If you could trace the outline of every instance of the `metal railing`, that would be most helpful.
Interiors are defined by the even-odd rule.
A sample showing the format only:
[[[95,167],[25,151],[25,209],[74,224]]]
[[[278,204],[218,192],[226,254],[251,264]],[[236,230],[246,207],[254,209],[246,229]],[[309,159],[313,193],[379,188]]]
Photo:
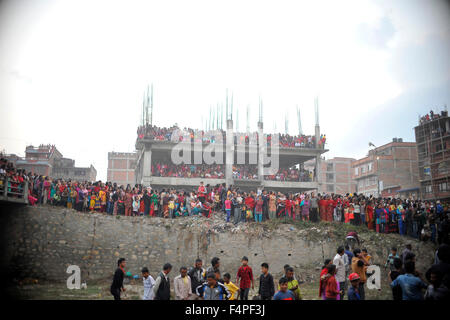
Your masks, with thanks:
[[[13,181],[5,176],[0,178],[0,200],[12,202],[24,203],[28,204],[28,182],[26,181],[20,183]]]

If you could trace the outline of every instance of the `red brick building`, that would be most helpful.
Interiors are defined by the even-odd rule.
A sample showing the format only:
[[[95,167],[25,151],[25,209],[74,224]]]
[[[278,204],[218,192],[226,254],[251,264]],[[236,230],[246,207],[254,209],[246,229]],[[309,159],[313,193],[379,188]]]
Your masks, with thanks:
[[[428,114],[420,119],[419,125],[415,127],[415,134],[418,151],[418,160],[420,188],[421,198],[428,200],[450,200],[450,119],[446,110],[439,114]]]
[[[400,139],[394,138],[392,142],[370,150],[368,156],[352,162],[352,177],[356,184],[356,192],[375,196],[393,196],[391,197],[403,196],[408,197],[410,196],[419,197],[419,185],[418,162],[416,143],[412,142],[404,142]]]
[[[110,182],[125,186],[129,184],[134,187],[135,184],[135,172],[137,156],[135,152],[131,153],[119,152],[108,152],[108,158],[107,181]]]

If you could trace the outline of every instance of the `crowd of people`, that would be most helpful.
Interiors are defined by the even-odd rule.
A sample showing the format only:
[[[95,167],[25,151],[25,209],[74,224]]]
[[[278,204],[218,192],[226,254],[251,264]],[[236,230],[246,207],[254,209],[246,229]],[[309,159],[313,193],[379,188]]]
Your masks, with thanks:
[[[228,220],[236,224],[246,221],[262,221],[281,218],[294,220],[303,220],[315,222],[324,221],[364,226],[377,233],[394,233],[436,243],[448,242],[449,224],[449,204],[438,201],[423,201],[419,199],[379,198],[357,194],[320,194],[301,192],[284,193],[264,190],[252,190],[248,192],[233,186],[226,187],[225,184],[209,185],[202,182],[198,188],[185,190],[171,188],[158,190],[140,185],[130,186],[122,186],[109,182],[83,182],[51,178],[17,169],[3,157],[0,161],[0,175],[8,178],[8,185],[3,185],[5,179],[0,179],[0,191],[7,187],[9,195],[20,197],[27,183],[29,204],[48,204],[73,208],[79,211],[95,211],[107,214],[156,216],[174,218],[183,216],[202,215],[210,217],[213,212],[224,212]],[[223,166],[181,166],[184,170],[168,165],[159,163],[153,168],[155,176],[208,177],[223,177]],[[255,173],[249,172],[247,178]]]
[[[70,208],[80,211],[114,215],[163,217],[172,219],[187,216],[200,215],[210,218],[222,211],[227,222],[236,224],[276,219],[299,220],[316,222],[323,221],[364,226],[376,233],[396,233],[439,245],[434,264],[427,272],[424,279],[415,269],[415,256],[411,251],[411,246],[407,246],[400,256],[393,247],[385,265],[391,269],[389,274],[394,299],[412,300],[448,298],[450,225],[448,204],[437,201],[427,201],[407,199],[378,198],[355,194],[338,195],[334,194],[294,193],[285,193],[262,190],[246,192],[232,186],[219,185],[211,186],[202,182],[198,188],[189,191],[172,189],[157,190],[139,185],[123,187],[114,183],[66,181],[29,173],[15,167],[3,157],[0,161],[0,190],[6,188],[10,196],[20,197],[20,192],[28,183],[30,205],[45,204]],[[347,247],[339,247],[335,258],[326,260],[320,275],[319,296],[327,300],[343,299],[348,284],[347,296],[349,300],[365,300],[364,287],[367,280],[366,270],[371,263],[367,250],[353,247],[351,252],[347,242]],[[207,272],[199,270],[199,265],[188,273],[186,268],[181,270],[181,279],[188,275],[193,283],[189,290],[182,289],[187,279],[176,281],[176,292],[186,292],[205,299],[230,299],[237,290],[241,299],[247,299],[250,285],[254,285],[244,256],[242,268],[238,273],[239,286],[232,284],[229,274],[222,275],[212,265]],[[301,299],[299,284],[289,266],[285,269],[285,276],[279,280],[278,293],[274,291],[273,278],[268,276],[268,264],[262,264],[260,282],[259,299]],[[147,297],[151,296],[149,288],[153,282],[153,294],[160,299],[162,290],[167,295],[168,278],[163,279],[161,275],[154,281],[149,281],[148,275],[144,277],[144,286],[147,290]],[[121,275],[117,271],[111,291],[116,299],[120,293],[117,289]],[[351,232],[346,238],[359,240],[356,232]],[[222,298],[215,294],[217,285],[221,288]],[[167,264],[162,272],[171,272]],[[187,297],[182,294],[178,294],[179,299]]]
[[[137,131],[138,139],[149,139],[163,141],[181,142],[187,140],[191,142],[214,143],[218,142],[225,143],[226,139],[226,132],[221,129],[211,130],[207,131],[203,130],[188,128],[179,128],[176,124],[171,127],[160,127],[148,124],[148,125],[138,127]],[[316,136],[298,135],[294,136],[287,134],[278,134],[279,138],[279,146],[285,148],[316,148]],[[257,131],[252,133],[236,133],[234,137],[234,143],[247,145],[253,140],[256,144],[258,140],[258,135]],[[326,135],[322,134],[317,142],[317,148],[324,148],[326,141]],[[267,134],[267,145],[270,146],[273,134]],[[177,131],[178,135],[173,137],[171,136]]]
[[[171,177],[194,178],[201,178],[224,179],[224,166],[215,164],[213,165],[208,165],[204,164],[200,165],[190,164],[191,165],[183,164],[177,165],[158,162],[152,164],[152,175],[159,177]]]
[[[221,262],[219,257],[212,258],[210,267],[204,269],[202,259],[196,259],[193,267],[181,266],[178,274],[172,282],[169,275],[173,267],[170,263],[166,263],[155,278],[151,275],[147,267],[142,267],[143,300],[171,300],[171,285],[173,285],[175,300],[249,300],[250,287],[256,294],[250,299],[255,300],[303,300],[300,284],[304,283],[295,276],[293,267],[285,265],[277,284],[269,270],[269,263],[263,262],[260,266],[261,273],[256,280],[248,259],[245,255],[241,260],[241,264],[233,278],[229,272],[221,272]],[[389,267],[388,276],[393,300],[431,300],[444,301],[450,299],[450,246],[446,244],[441,244],[436,252],[435,261],[423,276],[416,268],[416,256],[413,252],[411,244],[407,244],[399,256],[396,247],[391,248],[391,252],[386,260],[385,269]],[[366,300],[366,285],[374,273],[368,271],[373,262],[372,258],[367,249],[356,247],[351,251],[349,245],[337,247],[336,256],[325,260],[320,272],[318,284],[318,298],[324,300],[346,300],[355,301]],[[121,293],[125,291],[123,283],[127,273],[131,276],[130,272],[125,272],[126,264],[126,258],[119,258],[110,291],[116,301],[121,299]],[[356,232],[351,232],[356,236]]]
[[[448,114],[448,112],[447,111],[443,111],[442,114],[436,113],[432,110],[430,112],[423,116],[419,118],[419,124],[421,125],[430,121],[432,121],[440,118],[443,116],[447,116]]]
[[[154,162],[152,165],[152,175],[159,177],[171,177],[194,178],[201,178],[224,179],[224,165],[219,165],[215,164],[211,165],[201,164],[203,165],[185,164],[176,165],[158,162]],[[264,175],[264,180],[280,181],[305,182],[313,181],[313,173],[308,170],[300,170],[296,168],[280,168],[276,174],[268,175]],[[257,165],[240,164],[232,165],[232,178],[238,180],[258,180],[258,169]]]
[[[296,168],[280,168],[276,174],[272,175],[267,175],[263,178],[266,180],[279,181],[305,182],[309,182],[313,181],[313,172],[312,172],[308,170],[300,170]]]

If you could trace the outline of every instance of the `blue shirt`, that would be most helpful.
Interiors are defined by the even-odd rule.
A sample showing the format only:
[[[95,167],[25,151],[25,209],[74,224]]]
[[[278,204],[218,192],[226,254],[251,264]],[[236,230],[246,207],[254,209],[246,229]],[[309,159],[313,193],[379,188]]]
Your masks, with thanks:
[[[349,264],[351,264],[352,259],[354,255],[350,251],[346,250],[345,249],[345,254],[348,256]]]
[[[427,285],[419,278],[411,274],[405,274],[397,277],[391,284],[392,288],[398,285],[402,288],[402,300],[423,300],[423,295],[421,289],[423,288],[427,288]]]
[[[286,292],[279,291],[274,295],[273,300],[295,300],[295,297],[292,291],[291,290],[287,290]]]
[[[348,296],[348,300],[361,300],[361,298],[359,294],[356,289],[352,286],[348,289],[347,296]]]

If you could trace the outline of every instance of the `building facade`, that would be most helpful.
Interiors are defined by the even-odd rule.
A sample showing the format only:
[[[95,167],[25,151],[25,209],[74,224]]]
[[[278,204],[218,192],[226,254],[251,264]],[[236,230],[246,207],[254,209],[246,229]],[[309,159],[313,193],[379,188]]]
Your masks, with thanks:
[[[418,161],[417,150],[415,142],[405,142],[401,139],[394,138],[392,142],[370,150],[367,156],[352,162],[352,177],[356,184],[356,192],[368,195],[390,197],[404,196],[405,191],[412,193],[416,189],[416,197],[419,186]]]
[[[419,125],[414,128],[417,146],[418,156],[418,164],[420,187],[420,194],[422,199],[429,200],[450,200],[450,119],[446,110],[439,114],[428,114],[420,120]]]
[[[249,159],[257,159],[262,154],[272,157],[271,145],[266,145],[257,143],[249,145],[239,144],[240,138],[234,139],[233,120],[227,120],[227,124],[225,140],[230,139],[215,149],[216,155],[224,168],[224,176],[219,178],[197,177],[168,177],[156,176],[152,172],[156,164],[160,163],[167,164],[172,163],[173,150],[175,146],[180,147],[184,146],[189,150],[186,154],[187,158],[196,160],[197,155],[202,156],[201,165],[206,163],[201,151],[209,149],[214,144],[204,143],[195,144],[189,141],[177,143],[170,141],[162,141],[150,138],[138,138],[136,142],[137,158],[135,174],[137,183],[159,189],[175,185],[180,188],[191,189],[198,186],[202,180],[205,185],[213,186],[219,184],[231,185],[244,191],[249,190],[262,189],[286,192],[304,192],[310,190],[318,190],[318,181],[286,181],[268,180],[264,172],[263,161],[257,161],[256,166],[257,178],[251,179],[236,179],[233,175],[233,165],[240,164],[239,159],[245,159],[245,165]],[[279,171],[295,167],[302,167],[305,162],[309,160],[318,161],[321,154],[328,151],[316,143],[313,147],[297,147],[293,148],[279,147],[277,158]],[[315,142],[320,140],[320,128],[316,124],[315,133]],[[262,122],[258,122],[258,136],[264,136]],[[182,151],[184,157],[186,151]]]
[[[125,186],[129,184],[133,186],[136,184],[135,177],[135,172],[137,157],[137,153],[135,152],[130,153],[124,152],[108,152],[108,158],[107,181],[110,182]]]
[[[25,152],[25,157],[15,160],[15,164],[17,168],[24,169],[29,172],[45,176],[49,176],[55,179],[86,181],[92,182],[96,180],[97,170],[91,165],[88,167],[75,167],[75,160],[63,157],[63,155],[57,150],[55,146],[50,144],[48,145],[40,145],[37,147],[32,146],[27,146]]]

